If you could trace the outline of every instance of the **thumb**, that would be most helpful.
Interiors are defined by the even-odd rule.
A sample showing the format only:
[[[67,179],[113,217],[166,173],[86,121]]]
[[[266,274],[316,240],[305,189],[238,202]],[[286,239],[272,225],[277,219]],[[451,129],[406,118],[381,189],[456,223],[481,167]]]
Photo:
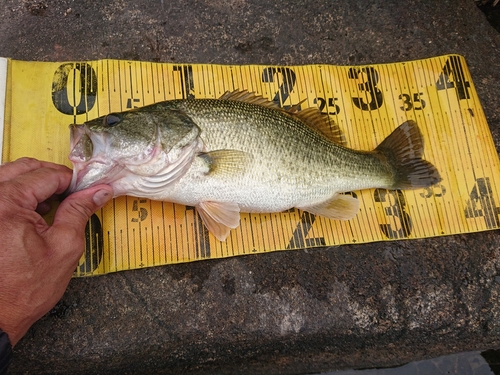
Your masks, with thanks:
[[[104,185],[100,185],[74,193],[67,197],[59,206],[55,214],[53,223],[44,234],[45,239],[56,256],[60,267],[65,267],[68,273],[68,278],[74,270],[85,248],[85,227],[89,219],[94,212],[100,208],[113,197],[113,190],[110,186]]]
[[[113,198],[113,189],[107,185],[99,185],[94,187],[77,192],[70,195],[60,204],[54,217],[52,228],[63,229],[83,233],[86,224],[92,214]]]

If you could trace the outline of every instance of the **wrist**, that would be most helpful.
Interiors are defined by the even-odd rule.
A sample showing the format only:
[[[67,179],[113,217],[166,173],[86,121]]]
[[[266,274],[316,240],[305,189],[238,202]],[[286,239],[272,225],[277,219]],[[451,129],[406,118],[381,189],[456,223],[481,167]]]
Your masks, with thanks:
[[[17,320],[12,313],[11,315],[11,311],[1,311],[2,315],[0,317],[0,334],[2,333],[6,335],[12,348],[13,348],[22,337],[27,329],[23,333],[23,327],[26,325],[23,318],[21,322],[18,316]],[[3,306],[3,302],[1,305]],[[0,371],[0,375],[2,374]]]

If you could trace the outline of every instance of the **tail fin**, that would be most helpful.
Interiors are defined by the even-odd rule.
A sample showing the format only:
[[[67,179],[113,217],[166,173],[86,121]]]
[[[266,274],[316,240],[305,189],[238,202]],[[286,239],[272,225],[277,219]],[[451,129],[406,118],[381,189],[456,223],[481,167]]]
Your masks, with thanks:
[[[437,183],[442,180],[439,173],[435,167],[430,163],[422,159],[423,145],[422,135],[417,125],[414,121],[410,120],[402,124],[391,133],[374,151],[384,158],[390,164],[394,171],[393,189],[414,189],[428,187]]]

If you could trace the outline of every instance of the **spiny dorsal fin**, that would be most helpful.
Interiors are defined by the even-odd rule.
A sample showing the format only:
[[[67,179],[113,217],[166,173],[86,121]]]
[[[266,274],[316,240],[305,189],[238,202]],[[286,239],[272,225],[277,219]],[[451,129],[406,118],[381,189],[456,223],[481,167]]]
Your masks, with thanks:
[[[307,99],[303,99],[303,100],[296,104],[286,109],[286,113],[287,112],[291,114],[295,114],[299,112],[303,103],[307,101]]]
[[[227,91],[218,99],[221,100],[239,101],[247,103],[260,105],[266,107],[280,110],[281,108],[273,102],[266,98],[253,92],[250,92],[246,90],[235,90],[231,92]]]
[[[255,104],[285,112],[300,119],[306,125],[312,129],[317,131],[331,141],[338,144],[345,145],[346,141],[345,137],[336,123],[326,114],[321,113],[318,108],[314,107],[308,108],[300,111],[299,109],[301,104],[305,102],[307,99],[302,100],[302,101],[286,110],[280,107],[275,103],[264,97],[253,92],[249,92],[245,90],[236,90],[231,92],[227,91],[218,99],[223,100],[227,100],[238,101]]]

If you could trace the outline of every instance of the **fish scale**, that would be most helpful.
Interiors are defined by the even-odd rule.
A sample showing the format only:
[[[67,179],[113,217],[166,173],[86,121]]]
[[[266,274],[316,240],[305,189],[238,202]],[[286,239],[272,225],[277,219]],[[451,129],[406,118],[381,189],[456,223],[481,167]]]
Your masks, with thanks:
[[[232,230],[239,225],[240,212],[256,213],[279,212],[296,207],[328,218],[348,220],[357,214],[360,202],[351,196],[338,194],[355,189],[380,188],[415,188],[428,187],[440,181],[439,173],[431,164],[421,159],[423,144],[417,125],[410,121],[400,125],[376,150],[369,152],[349,149],[328,138],[321,128],[331,127],[330,119],[318,111],[299,112],[294,109],[286,111],[256,95],[246,92],[225,93],[221,99],[195,99],[167,101],[127,112],[111,114],[86,123],[77,128],[96,144],[85,162],[74,158],[74,177],[71,189],[75,191],[101,183],[111,184],[116,195],[129,195],[177,203],[196,207],[206,226],[219,240],[224,241]],[[72,142],[80,157],[83,149],[75,133]]]

